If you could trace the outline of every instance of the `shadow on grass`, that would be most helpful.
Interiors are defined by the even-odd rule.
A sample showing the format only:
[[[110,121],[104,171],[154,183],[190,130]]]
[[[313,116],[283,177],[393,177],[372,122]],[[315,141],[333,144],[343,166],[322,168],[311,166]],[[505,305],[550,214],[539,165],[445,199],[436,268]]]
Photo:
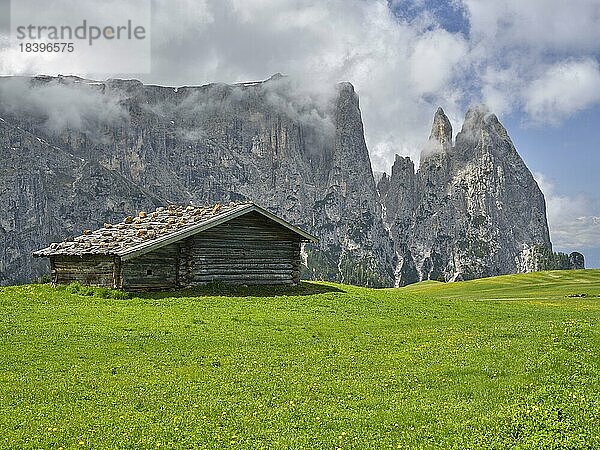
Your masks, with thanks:
[[[307,296],[335,292],[345,292],[337,287],[317,283],[302,281],[299,285],[295,286],[271,285],[257,285],[244,287],[217,283],[213,283],[202,286],[174,291],[142,292],[133,292],[127,293],[132,297],[146,299],[179,298],[186,297],[190,298],[197,297],[264,297],[287,296]]]

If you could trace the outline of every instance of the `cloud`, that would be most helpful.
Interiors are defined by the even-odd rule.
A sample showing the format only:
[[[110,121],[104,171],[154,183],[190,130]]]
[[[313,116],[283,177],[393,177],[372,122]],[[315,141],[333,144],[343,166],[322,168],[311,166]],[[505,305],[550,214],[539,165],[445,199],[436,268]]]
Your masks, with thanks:
[[[593,93],[597,91],[598,67],[596,59],[600,51],[600,4],[595,0],[576,0],[568,2],[561,0],[507,0],[500,2],[489,0],[461,0],[466,10],[470,26],[469,53],[474,69],[472,83],[478,88],[481,101],[487,104],[499,115],[516,111],[527,115],[525,122],[540,126],[548,124],[557,125],[574,113],[598,103],[600,99]]]
[[[115,95],[104,95],[100,89],[100,85],[88,84],[87,82],[65,78],[61,80],[42,81],[38,80],[33,82],[24,78],[6,78],[0,80],[0,111],[4,114],[13,114],[26,115],[39,121],[48,131],[59,133],[67,129],[81,131],[89,133],[91,138],[96,137],[102,125],[114,123],[126,119],[128,115],[125,109],[121,106],[119,97]]]
[[[496,115],[500,116],[513,110],[517,107],[520,102],[518,93],[522,87],[520,78],[516,77],[514,69],[499,68],[490,66],[485,69],[481,76],[482,83],[481,92],[483,101]],[[512,92],[512,96],[507,94]]]
[[[561,0],[509,0],[502,2],[487,0],[453,0],[451,8],[468,18],[468,30],[446,30],[439,14],[433,14],[422,0],[392,1],[333,0],[326,2],[303,0],[205,0],[198,7],[187,1],[178,2],[156,0],[154,10],[159,22],[153,27],[154,71],[144,80],[161,84],[200,84],[207,81],[233,82],[264,79],[277,72],[284,72],[323,92],[323,86],[331,86],[340,81],[351,81],[360,95],[366,137],[374,168],[388,171],[395,153],[411,156],[417,162],[422,144],[428,136],[430,123],[437,106],[442,106],[454,124],[460,124],[463,113],[471,103],[486,103],[498,116],[522,110],[538,125],[548,118],[554,124],[578,110],[570,108],[576,101],[557,106],[551,117],[540,115],[534,107],[536,89],[553,66],[574,55],[581,61],[591,60],[590,53],[600,51],[600,19],[597,2],[580,0],[568,5]],[[579,103],[583,109],[593,104]]]
[[[443,103],[449,112],[460,112],[458,88],[446,86],[456,75],[454,58],[461,58],[466,51],[465,39],[439,28],[428,28],[422,23],[400,23],[384,2],[342,1],[338,0],[329,2],[253,1],[208,3],[214,23],[205,27],[198,38],[203,42],[203,47],[190,48],[190,53],[199,59],[198,65],[206,78],[232,82],[265,78],[276,71],[283,71],[322,92],[340,81],[350,80],[359,92],[369,147],[375,167],[389,169],[395,151],[417,157],[419,145],[427,135],[429,123],[438,103]],[[198,73],[188,74],[196,65],[186,65],[179,74],[184,82],[194,79]],[[158,54],[154,59],[171,64],[169,55]],[[155,74],[156,82],[165,83],[164,74]],[[183,40],[179,43],[182,47],[192,44]],[[221,28],[228,30],[226,36],[222,34]]]
[[[600,18],[600,4],[595,0],[573,0],[569,1],[559,0],[461,0],[467,11],[471,27],[472,41],[483,50],[492,50],[490,56],[495,57],[507,50],[511,51],[520,50],[528,54],[540,54],[550,52],[563,55],[575,52],[593,52],[600,49],[600,29],[598,25]],[[507,58],[514,58],[514,54],[505,54]]]
[[[308,0],[153,0],[152,44],[153,48],[152,74],[130,74],[148,83],[179,86],[205,84],[209,82],[239,82],[265,79],[280,71],[304,82],[314,93],[323,93],[341,81],[351,81],[360,95],[366,137],[374,168],[388,171],[396,152],[417,159],[437,106],[442,106],[453,123],[457,124],[470,103],[487,103],[498,116],[521,110],[538,125],[548,121],[555,123],[600,101],[594,94],[584,99],[584,93],[596,85],[598,73],[594,58],[600,51],[600,4],[595,0],[508,0],[500,2],[491,0],[453,0],[444,9],[424,0],[332,0],[325,2]],[[0,71],[16,74],[34,70],[15,53],[4,50],[0,57]],[[563,92],[561,84],[574,78],[583,80],[575,89]],[[459,18],[468,29],[457,29],[443,16]],[[94,74],[83,72],[79,75],[95,78]]]
[[[462,36],[437,29],[422,35],[416,42],[409,57],[409,64],[412,83],[420,94],[438,93],[447,87],[450,80],[463,69],[459,63],[468,53],[467,44]]]
[[[574,113],[592,105],[600,100],[600,68],[597,61],[589,59],[578,61],[566,61],[553,65],[539,78],[535,80],[524,91],[525,109],[532,119],[538,122],[547,122],[556,123]]]
[[[153,73],[133,75],[146,82],[167,85],[197,85],[209,82],[237,82],[265,79],[280,71],[304,83],[315,93],[333,92],[336,83],[351,80],[360,96],[367,139],[375,167],[389,170],[395,153],[408,154],[418,159],[419,147],[427,136],[431,119],[438,105],[443,105],[450,117],[458,117],[463,109],[464,88],[457,80],[465,68],[458,62],[467,60],[468,44],[463,35],[446,31],[425,11],[414,14],[410,21],[399,20],[385,0],[333,0],[326,2],[299,0],[205,0],[199,3],[188,0],[154,0],[153,5],[152,43],[153,47]],[[20,73],[31,69],[18,64],[17,55],[5,54],[2,70],[6,73]],[[94,73],[79,73],[86,77],[94,78]]]
[[[556,249],[564,251],[581,251],[586,248],[592,248],[597,247],[600,240],[600,209],[596,203],[597,200],[591,199],[584,195],[569,196],[558,193],[553,182],[537,171],[534,176],[545,197],[547,206],[547,214],[550,227],[551,239]]]
[[[52,0],[52,8],[40,8],[39,0],[12,0],[9,8],[10,12],[7,18],[0,16],[0,22],[10,22],[14,35],[11,43],[0,25],[0,33],[5,35],[0,37],[0,75],[77,74],[97,78],[91,74],[94,70],[102,76],[117,71],[131,71],[146,72],[150,71],[150,39],[127,39],[128,32],[124,34],[119,28],[130,24],[134,29],[142,25],[146,31],[151,23],[151,0],[112,0],[92,1]],[[57,44],[57,47],[30,48],[28,51],[25,45],[33,41],[17,39],[18,34],[37,36],[37,44]],[[69,27],[73,36],[85,34],[84,39],[75,39],[70,50],[61,44],[71,40],[62,38],[70,36]],[[111,39],[99,39],[101,30],[106,27],[112,27],[114,34]],[[9,2],[9,0],[0,0],[0,4]],[[21,27],[21,34],[15,31]]]
[[[23,75],[39,72],[40,58],[37,54],[21,52],[19,48],[11,44],[9,35],[4,34],[0,34],[0,76],[15,75]],[[49,54],[43,56],[44,64],[51,64],[53,59],[57,59],[58,55]]]

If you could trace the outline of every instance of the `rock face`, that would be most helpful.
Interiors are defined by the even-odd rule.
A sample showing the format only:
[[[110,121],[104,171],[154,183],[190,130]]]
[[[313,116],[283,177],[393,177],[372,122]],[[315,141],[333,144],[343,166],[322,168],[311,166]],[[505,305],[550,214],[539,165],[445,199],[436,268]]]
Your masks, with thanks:
[[[176,88],[146,86],[137,81],[111,80],[101,83],[71,77],[22,79],[0,78],[0,151],[3,163],[0,179],[4,209],[0,213],[0,284],[30,281],[47,270],[31,257],[31,252],[55,241],[122,219],[133,211],[150,209],[169,202],[202,204],[250,199],[321,238],[319,245],[307,247],[307,277],[373,286],[388,286],[394,283],[395,255],[392,242],[382,220],[382,213],[364,138],[358,98],[351,84],[343,83],[327,96],[298,91],[287,78],[276,76],[264,82],[235,85],[213,84],[209,86]]]
[[[4,207],[0,212],[0,284],[26,282],[43,275],[47,269],[41,261],[30,258],[33,251],[100,225],[119,221],[133,212],[171,203],[196,205],[252,200],[320,238],[319,245],[307,246],[305,277],[371,286],[390,286],[428,279],[458,280],[560,266],[583,267],[583,257],[575,253],[565,259],[552,254],[543,195],[496,117],[472,107],[454,144],[451,123],[440,108],[435,115],[431,134],[416,173],[411,159],[396,157],[390,176],[383,174],[376,186],[365,141],[358,98],[351,84],[343,82],[330,92],[308,91],[278,74],[265,82],[176,88],[143,85],[136,80],[91,81],[73,77],[0,78],[0,198]]]
[[[393,236],[399,258],[399,266],[396,271],[398,284],[402,285],[426,279],[453,281],[535,270],[545,268],[533,249],[551,249],[544,198],[532,175],[516,151],[506,131],[493,114],[489,114],[481,108],[473,107],[467,112],[463,126],[453,146],[451,124],[441,108],[436,112],[430,137],[421,158],[419,170],[415,173],[411,162],[405,158],[397,157],[390,177],[380,180],[379,188],[385,213],[385,220]]]

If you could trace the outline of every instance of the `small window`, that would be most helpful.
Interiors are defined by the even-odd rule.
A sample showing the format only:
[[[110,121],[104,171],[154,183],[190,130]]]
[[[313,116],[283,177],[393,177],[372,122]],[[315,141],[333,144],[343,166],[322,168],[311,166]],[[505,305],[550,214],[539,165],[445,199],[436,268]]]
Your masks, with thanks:
[[[149,276],[153,275],[153,273],[152,269],[147,269],[147,276]]]

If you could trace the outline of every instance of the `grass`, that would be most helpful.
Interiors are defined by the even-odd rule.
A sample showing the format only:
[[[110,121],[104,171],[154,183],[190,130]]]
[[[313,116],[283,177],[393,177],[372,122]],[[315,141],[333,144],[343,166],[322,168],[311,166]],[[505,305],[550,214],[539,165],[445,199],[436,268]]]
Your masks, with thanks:
[[[377,290],[322,283],[305,283],[289,292],[283,289],[209,287],[203,290],[131,296],[73,286],[58,288],[42,285],[0,288],[0,448],[343,448],[500,448],[600,448],[600,269],[509,276],[451,284],[429,282],[398,289]]]

